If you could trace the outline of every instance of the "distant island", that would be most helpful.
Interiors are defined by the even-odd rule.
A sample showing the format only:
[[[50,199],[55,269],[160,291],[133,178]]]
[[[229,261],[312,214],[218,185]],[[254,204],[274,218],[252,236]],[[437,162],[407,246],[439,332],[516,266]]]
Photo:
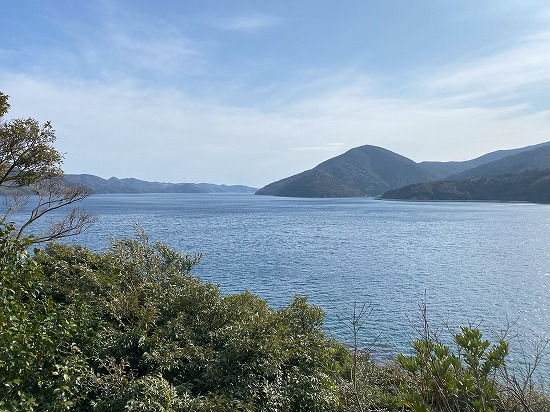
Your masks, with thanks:
[[[470,200],[521,201],[543,203],[550,203],[550,141],[541,144],[514,149],[492,152],[471,160],[459,162],[423,162],[417,163],[403,156],[380,147],[368,145],[357,147],[324,162],[311,169],[290,177],[271,183],[257,191],[256,195],[265,195],[295,197],[349,197],[372,196],[384,199],[423,200]]]
[[[250,193],[254,193],[258,190],[252,187],[241,185],[219,185],[208,183],[173,183],[153,182],[145,181],[133,178],[126,178],[120,179],[113,177],[106,179],[89,174],[65,174],[63,178],[66,185],[72,185],[81,184],[87,187],[95,194],[120,193]]]

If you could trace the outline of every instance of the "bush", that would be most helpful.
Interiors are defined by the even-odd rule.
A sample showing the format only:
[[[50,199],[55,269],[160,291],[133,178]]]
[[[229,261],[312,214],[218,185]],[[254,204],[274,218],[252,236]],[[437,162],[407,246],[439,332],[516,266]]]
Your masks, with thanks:
[[[415,355],[411,356],[398,355],[397,362],[415,378],[410,386],[404,388],[404,405],[416,411],[427,411],[430,407],[438,411],[497,411],[502,403],[497,391],[496,373],[504,364],[504,360],[508,352],[508,344],[503,339],[489,349],[490,342],[482,339],[480,330],[461,327],[461,332],[454,335],[454,340],[458,347],[458,354],[452,353],[449,347],[428,335],[422,339],[413,341]]]
[[[2,297],[0,301],[0,380],[0,410],[15,411],[50,410],[54,411],[71,409],[86,396],[88,384],[91,376],[86,357],[81,351],[76,343],[87,329],[88,313],[83,305],[58,305],[46,291],[46,281],[40,266],[28,253],[27,248],[33,241],[29,238],[18,240],[11,235],[14,230],[12,225],[0,225],[0,281]]]
[[[341,401],[337,382],[349,360],[349,353],[343,346],[326,338],[323,331],[323,313],[320,308],[309,305],[305,297],[296,297],[288,307],[278,310],[271,309],[264,300],[248,292],[223,297],[217,285],[206,283],[190,274],[201,256],[178,253],[162,243],[151,244],[144,233],[138,232],[137,238],[114,241],[108,252],[97,254],[79,246],[51,245],[36,261],[46,276],[51,298],[62,307],[88,302],[93,317],[88,321],[92,333],[79,346],[94,377],[86,398],[80,400],[79,407],[84,410],[220,410],[334,411]]]

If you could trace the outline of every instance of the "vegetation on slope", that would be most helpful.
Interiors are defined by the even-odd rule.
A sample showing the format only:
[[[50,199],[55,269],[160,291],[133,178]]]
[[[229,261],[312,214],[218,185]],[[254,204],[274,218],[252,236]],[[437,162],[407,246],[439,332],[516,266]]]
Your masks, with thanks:
[[[349,355],[342,345],[325,338],[322,327],[323,313],[319,308],[308,305],[305,298],[297,297],[286,309],[272,310],[264,300],[250,293],[222,296],[218,287],[194,277],[190,272],[200,257],[178,253],[163,244],[150,244],[142,232],[138,238],[116,241],[107,252],[99,255],[79,246],[52,245],[31,258],[25,250],[26,244],[17,242],[7,227],[2,232],[2,292],[4,297],[0,313],[0,410],[22,411],[47,410],[149,411],[272,410],[333,410],[339,405],[337,383],[349,363]]]
[[[439,181],[409,185],[398,189],[388,191],[381,196],[382,199],[421,200],[441,200],[445,201],[460,200],[501,201],[519,201],[539,203],[550,203],[550,169],[543,170],[527,170],[523,172],[483,177],[474,179],[457,181],[453,180]]]
[[[343,154],[323,162],[312,169],[270,184],[257,191],[256,194],[263,195],[301,197],[350,197],[378,195],[389,189],[412,183],[433,180],[439,176],[407,158],[380,147],[366,145],[349,150]]]
[[[360,191],[354,188],[348,186],[329,174],[323,171],[313,169],[267,185],[255,193],[258,195],[267,195],[287,197],[294,197],[315,198],[320,197],[324,198],[337,197],[356,197],[361,195]]]
[[[528,170],[533,170],[538,169],[542,170],[550,168],[550,145],[544,145],[533,149],[509,156],[496,160],[448,177],[451,180],[464,180],[503,174],[518,173]]]
[[[453,161],[445,162],[429,161],[419,162],[420,165],[439,175],[438,179],[446,179],[453,175],[468,171],[468,170],[477,168],[483,165],[487,164],[524,152],[526,152],[546,146],[550,146],[550,141],[538,144],[509,150],[500,150],[488,153],[477,158],[465,161]],[[545,168],[548,166],[536,166],[540,168]],[[505,172],[513,172],[511,169]],[[500,173],[491,173],[495,175]]]

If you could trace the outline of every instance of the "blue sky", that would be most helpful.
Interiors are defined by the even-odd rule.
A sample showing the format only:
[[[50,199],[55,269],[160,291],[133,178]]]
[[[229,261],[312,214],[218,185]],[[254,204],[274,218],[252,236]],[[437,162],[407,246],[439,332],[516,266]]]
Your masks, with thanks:
[[[546,0],[462,0],[265,1],[223,0],[171,1],[119,0],[6,0],[0,6],[0,90],[10,95],[11,110],[6,118],[34,117],[41,121],[51,120],[59,137],[56,145],[65,155],[64,169],[68,173],[89,173],[104,177],[133,177],[155,181],[245,184],[258,187],[310,168],[353,147],[368,144],[381,146],[415,160],[466,160],[494,150],[519,147],[550,140],[550,3]]]

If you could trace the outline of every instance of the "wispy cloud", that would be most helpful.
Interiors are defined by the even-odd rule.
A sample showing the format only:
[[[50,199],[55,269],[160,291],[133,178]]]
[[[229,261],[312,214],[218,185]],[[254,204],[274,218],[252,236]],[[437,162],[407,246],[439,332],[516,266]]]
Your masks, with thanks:
[[[121,77],[132,77],[137,78],[146,74],[154,79],[177,74],[195,73],[202,68],[203,60],[202,52],[195,42],[184,34],[178,26],[167,20],[153,16],[145,16],[115,7],[109,2],[100,2],[90,12],[91,20],[83,21],[51,20],[70,41],[63,48],[43,50],[40,53],[54,56],[47,60],[51,62],[58,60],[69,62],[73,61],[80,65],[76,70],[80,75],[98,78]],[[49,64],[54,67],[59,65]]]
[[[218,28],[226,30],[245,31],[255,31],[279,24],[283,21],[278,17],[261,13],[254,13],[250,12],[238,15],[222,20],[218,21],[217,26]]]
[[[447,97],[449,102],[472,104],[481,101],[498,101],[504,99],[508,100],[532,93],[533,89],[541,87],[548,90],[550,83],[550,31],[538,35],[525,38],[518,44],[510,48],[459,62],[435,72],[423,80],[423,86],[434,95]]]
[[[110,43],[110,47],[106,49],[112,61],[116,61],[118,68],[127,72],[129,68],[135,70],[147,70],[154,73],[163,74],[171,74],[177,72],[189,72],[191,65],[195,66],[200,58],[201,54],[192,44],[190,40],[184,37],[180,31],[174,26],[162,21],[156,21],[149,25],[122,26],[118,23],[109,25],[108,30],[105,34],[105,42]]]

